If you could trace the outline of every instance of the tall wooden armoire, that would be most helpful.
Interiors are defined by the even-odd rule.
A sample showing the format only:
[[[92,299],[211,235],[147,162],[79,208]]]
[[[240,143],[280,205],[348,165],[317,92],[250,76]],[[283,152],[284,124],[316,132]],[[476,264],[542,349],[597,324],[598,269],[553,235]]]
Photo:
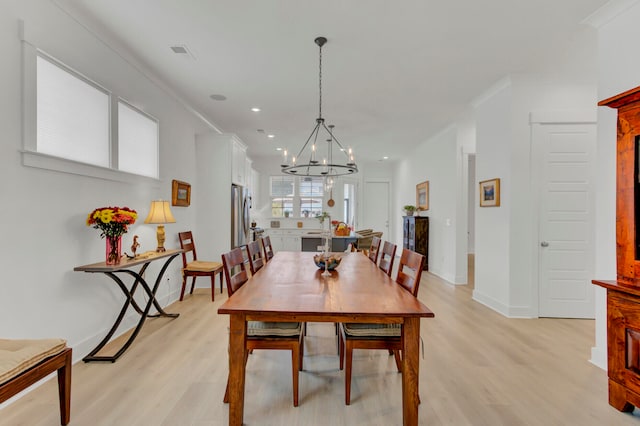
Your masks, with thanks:
[[[635,406],[640,408],[640,172],[640,86],[603,101],[599,105],[618,109],[617,132],[616,235],[617,277],[616,281],[608,281],[594,280],[593,283],[607,289],[608,370],[609,384],[609,404],[621,411],[632,411]]]
[[[403,247],[424,255],[426,259],[424,265],[423,270],[428,270],[429,225],[429,217],[413,216],[403,216]]]

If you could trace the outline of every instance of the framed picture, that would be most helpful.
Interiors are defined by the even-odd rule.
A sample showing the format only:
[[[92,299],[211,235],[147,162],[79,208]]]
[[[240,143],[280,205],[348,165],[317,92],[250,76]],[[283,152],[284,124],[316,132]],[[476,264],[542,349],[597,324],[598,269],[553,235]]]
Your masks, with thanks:
[[[480,207],[496,207],[500,206],[500,178],[494,178],[494,179],[482,181],[479,184]]]
[[[172,206],[190,206],[191,185],[185,182],[174,180],[172,182]]]
[[[425,181],[416,185],[416,206],[418,210],[429,210],[429,181]]]

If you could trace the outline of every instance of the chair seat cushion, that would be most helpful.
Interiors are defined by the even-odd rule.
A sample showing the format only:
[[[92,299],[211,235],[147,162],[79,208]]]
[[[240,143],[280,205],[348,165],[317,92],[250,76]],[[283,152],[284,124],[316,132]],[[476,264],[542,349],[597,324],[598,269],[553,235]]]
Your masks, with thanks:
[[[196,260],[188,263],[184,269],[188,271],[201,272],[211,272],[216,270],[222,268],[222,264],[218,262],[208,261],[200,261]]]
[[[247,334],[249,337],[254,336],[273,336],[288,337],[300,335],[302,327],[300,322],[272,322],[252,321],[248,321],[247,328]]]
[[[66,341],[62,339],[15,340],[13,339],[0,339],[0,384],[9,380],[27,370],[47,358],[62,352],[66,347]]]
[[[343,327],[346,335],[356,337],[401,337],[401,324],[388,324],[366,323],[344,323]]]

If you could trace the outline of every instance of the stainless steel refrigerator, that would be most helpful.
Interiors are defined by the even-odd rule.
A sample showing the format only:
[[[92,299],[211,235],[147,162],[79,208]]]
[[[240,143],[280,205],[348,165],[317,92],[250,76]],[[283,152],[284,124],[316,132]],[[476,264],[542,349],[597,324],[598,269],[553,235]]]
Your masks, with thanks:
[[[250,218],[251,198],[245,187],[233,184],[231,190],[231,249],[239,247],[247,244],[250,230]]]

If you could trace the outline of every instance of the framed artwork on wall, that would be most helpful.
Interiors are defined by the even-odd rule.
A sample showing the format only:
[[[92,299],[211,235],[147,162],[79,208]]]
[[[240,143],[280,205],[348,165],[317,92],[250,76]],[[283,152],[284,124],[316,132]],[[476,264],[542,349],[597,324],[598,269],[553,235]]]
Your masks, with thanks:
[[[500,206],[500,179],[498,178],[482,181],[479,184],[480,207],[496,207]]]
[[[416,185],[416,206],[418,210],[429,210],[429,181],[425,181]]]
[[[188,183],[176,180],[172,180],[172,206],[190,206],[190,201],[191,185]]]

